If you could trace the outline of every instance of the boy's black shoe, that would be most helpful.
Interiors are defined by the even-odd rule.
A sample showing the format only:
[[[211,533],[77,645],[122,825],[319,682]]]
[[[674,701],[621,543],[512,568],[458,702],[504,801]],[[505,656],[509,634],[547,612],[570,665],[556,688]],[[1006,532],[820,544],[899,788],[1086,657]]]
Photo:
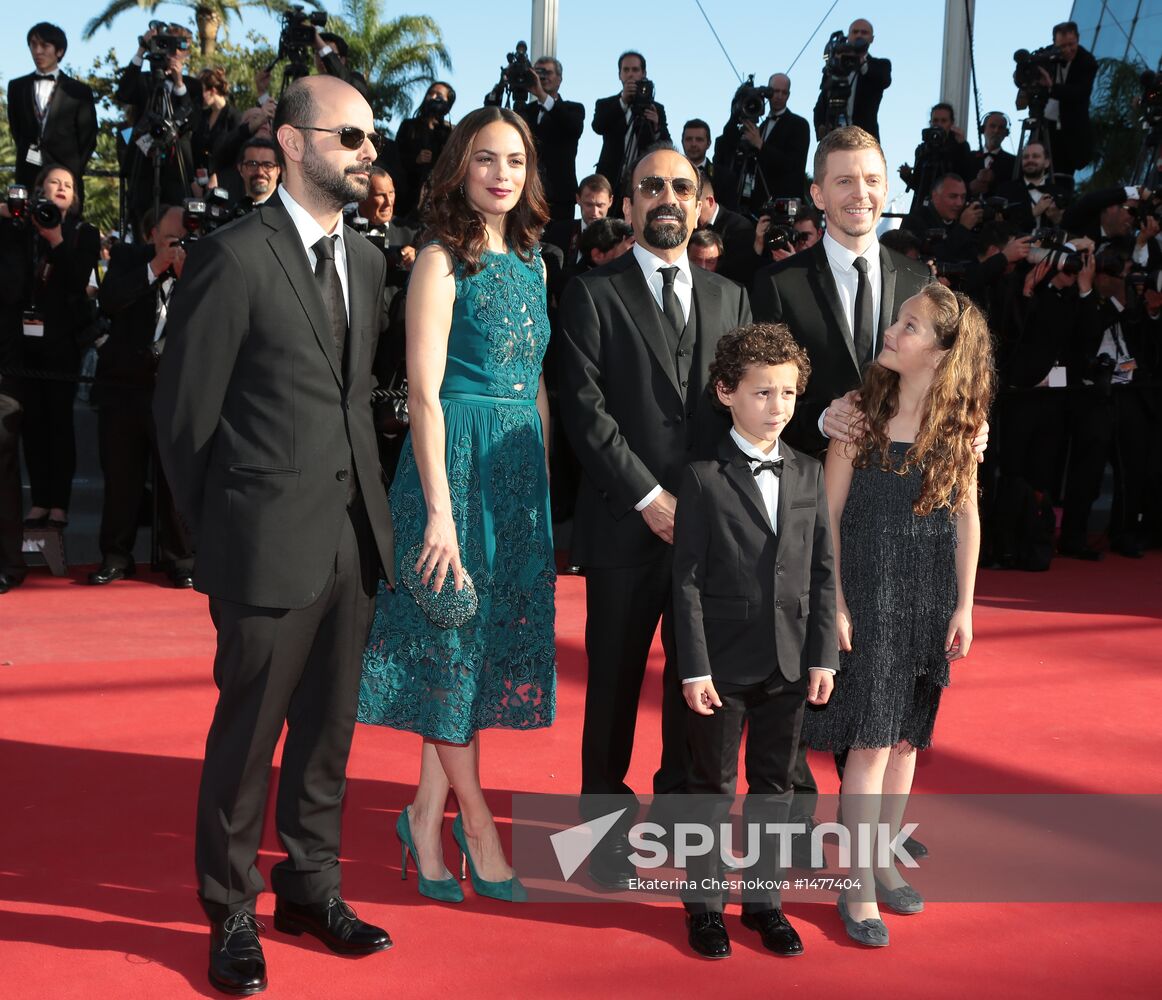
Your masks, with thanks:
[[[693,950],[701,956],[713,959],[725,958],[731,956],[731,946],[721,912],[705,912],[694,914],[687,914],[688,940]]]
[[[742,915],[743,926],[756,931],[760,934],[763,945],[766,949],[780,956],[795,956],[803,954],[803,946],[799,935],[785,917],[781,910],[777,908],[763,911],[751,912],[744,911]]]

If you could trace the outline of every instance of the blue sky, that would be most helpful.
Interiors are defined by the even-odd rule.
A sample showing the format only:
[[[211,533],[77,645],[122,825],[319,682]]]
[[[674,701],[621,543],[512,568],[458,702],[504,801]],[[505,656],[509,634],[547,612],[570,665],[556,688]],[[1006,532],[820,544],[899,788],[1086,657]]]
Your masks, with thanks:
[[[739,82],[694,0],[637,3],[608,0],[560,0],[557,56],[564,65],[563,97],[585,103],[589,118],[596,99],[618,91],[616,56],[625,49],[642,50],[677,141],[685,119],[706,118],[717,136],[729,114],[730,98]],[[894,168],[910,159],[931,105],[943,97],[939,92],[944,5],[930,0],[838,0],[790,72],[792,83],[790,108],[809,118],[818,89],[822,48],[829,34],[859,16],[871,20],[876,31],[871,53],[892,60],[893,80],[880,112],[881,136],[890,167],[892,196],[904,193]],[[439,3],[389,2],[385,13],[430,13],[440,23],[454,68],[446,75],[459,94],[452,119],[476,107],[497,79],[501,63],[518,39],[530,40],[531,4],[507,1],[485,7],[476,0],[443,0]],[[786,72],[831,3],[790,3],[785,0],[703,0],[702,4],[733,63],[743,76],[753,71],[761,82],[772,72]],[[1047,44],[1053,24],[1068,18],[1072,4],[1063,0],[977,0],[975,53],[982,111],[1005,110],[1015,122],[1012,51]],[[63,27],[71,40],[65,63],[87,68],[98,55],[113,47],[125,62],[136,49],[136,38],[151,16],[192,24],[192,10],[179,4],[162,3],[155,15],[127,13],[86,43],[79,35],[102,0],[56,0],[47,16]],[[9,15],[10,29],[0,49],[0,76],[5,81],[30,71],[31,62],[22,40],[26,25]],[[227,29],[240,42],[250,29],[274,42],[278,32],[276,20],[259,9],[246,9]],[[588,127],[579,149],[578,172],[583,175],[597,159],[600,142]],[[326,0],[325,7],[338,13],[341,0]],[[1015,133],[1006,144],[1015,151]]]

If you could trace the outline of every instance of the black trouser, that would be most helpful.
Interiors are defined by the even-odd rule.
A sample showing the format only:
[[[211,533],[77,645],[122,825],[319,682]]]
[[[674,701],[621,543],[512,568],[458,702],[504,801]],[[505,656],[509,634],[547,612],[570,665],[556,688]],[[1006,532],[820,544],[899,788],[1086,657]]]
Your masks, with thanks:
[[[22,397],[24,412],[22,432],[25,462],[28,472],[32,506],[68,510],[72,483],[76,466],[76,445],[73,407],[77,387],[75,382],[28,379],[22,383]]]
[[[672,623],[672,553],[668,549],[663,556],[643,566],[615,568],[586,568],[586,598],[587,614],[585,636],[588,671],[582,741],[582,793],[588,795],[634,794],[625,781],[632,754],[639,701],[648,655],[660,619],[665,660],[662,699],[662,749],[660,766],[653,779],[654,794],[680,793],[684,788],[687,759],[685,719],[686,708],[677,672]]]
[[[208,737],[198,802],[195,856],[200,898],[212,921],[239,910],[254,911],[255,897],[265,886],[255,864],[261,836],[272,755],[285,720],[287,727],[276,806],[277,830],[288,855],[272,871],[273,890],[281,897],[298,904],[321,902],[339,893],[339,840],[346,765],[356,716],[361,663],[373,613],[377,560],[374,541],[362,499],[357,497],[342,530],[332,573],[317,600],[304,609],[268,609],[210,599],[210,612],[219,636],[213,674],[220,693]]]
[[[162,562],[177,572],[189,572],[193,564],[192,549],[177,515],[171,495],[156,454],[156,437],[151,411],[151,395],[144,394],[139,398],[100,406],[98,428],[99,455],[104,481],[104,491],[99,540],[104,564],[123,568],[131,565],[146,483],[152,465],[159,515],[159,546]]]
[[[23,535],[19,446],[22,412],[22,407],[16,399],[0,391],[0,573],[17,580],[23,580],[26,570],[22,554]]]
[[[744,826],[786,823],[792,796],[792,775],[805,705],[807,677],[788,682],[778,671],[768,680],[754,685],[733,685],[719,681],[714,684],[723,706],[707,716],[685,709],[690,756],[685,788],[688,794],[715,796],[717,800],[708,821],[714,831],[729,820],[730,808],[736,793],[739,750],[744,727],[746,731],[745,767],[748,788],[743,811]],[[742,879],[775,882],[781,877],[777,861],[777,841],[773,836],[762,836],[758,863],[739,872]],[[712,853],[689,860],[688,878],[701,885],[706,878],[722,879],[724,870],[716,840]],[[690,912],[722,911],[724,895],[705,887],[683,894],[686,907]],[[763,888],[743,892],[743,911],[761,911],[781,907],[779,890]]]

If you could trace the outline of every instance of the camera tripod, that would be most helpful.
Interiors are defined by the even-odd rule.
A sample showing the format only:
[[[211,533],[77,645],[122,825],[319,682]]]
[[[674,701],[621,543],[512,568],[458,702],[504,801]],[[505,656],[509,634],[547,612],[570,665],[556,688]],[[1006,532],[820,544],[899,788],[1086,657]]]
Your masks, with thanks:
[[[1056,170],[1052,147],[1052,124],[1044,119],[1045,107],[1048,97],[1047,92],[1034,91],[1029,94],[1028,115],[1022,122],[1016,155],[1013,179],[1020,177],[1021,162],[1024,149],[1031,142],[1039,142],[1043,147],[1054,174]]]

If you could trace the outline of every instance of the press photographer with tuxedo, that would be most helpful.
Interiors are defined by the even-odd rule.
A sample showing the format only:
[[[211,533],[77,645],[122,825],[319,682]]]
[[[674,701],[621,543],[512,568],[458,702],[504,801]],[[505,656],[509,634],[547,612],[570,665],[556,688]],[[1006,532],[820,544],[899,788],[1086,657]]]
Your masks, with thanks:
[[[83,207],[83,175],[96,147],[97,127],[94,95],[89,87],[65,73],[59,65],[67,50],[67,37],[62,28],[47,22],[39,22],[29,29],[26,40],[35,68],[33,73],[12,79],[9,84],[7,104],[8,120],[15,148],[15,184],[32,186],[38,173],[46,164],[58,164],[70,170],[78,182],[77,203]]]
[[[874,31],[870,22],[861,18],[853,21],[849,27],[846,40],[847,45],[857,49],[857,67],[846,74],[846,84],[850,89],[843,112],[847,123],[862,128],[879,140],[878,112],[884,92],[891,84],[891,60],[871,56],[868,49],[874,40]],[[835,76],[825,67],[818,97],[813,114],[816,139],[821,139],[828,129],[829,88]]]
[[[192,587],[193,551],[179,520],[157,456],[151,408],[157,364],[164,347],[168,308],[183,270],[187,253],[180,243],[186,234],[182,208],[163,205],[155,222],[150,209],[142,222],[147,236],[142,244],[121,244],[112,249],[108,270],[98,292],[101,311],[111,319],[108,336],[99,349],[97,377],[90,400],[98,409],[98,446],[103,479],[103,499],[99,539],[103,562],[88,578],[91,585],[104,585],[133,576],[136,570],[133,553],[151,466],[162,564],[173,585],[180,589]]]
[[[539,171],[550,211],[550,220],[569,222],[573,219],[577,182],[576,169],[577,147],[584,130],[585,109],[582,103],[560,99],[560,89],[563,77],[562,63],[552,57],[541,57],[534,65],[529,88],[530,101],[514,110],[528,123],[537,147]]]

